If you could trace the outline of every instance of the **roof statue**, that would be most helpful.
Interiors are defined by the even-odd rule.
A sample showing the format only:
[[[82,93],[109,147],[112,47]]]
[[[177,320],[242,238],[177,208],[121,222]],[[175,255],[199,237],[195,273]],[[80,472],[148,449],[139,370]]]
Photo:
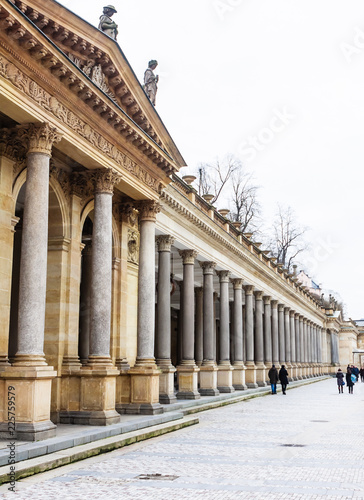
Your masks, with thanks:
[[[157,90],[158,89],[157,84],[159,80],[159,76],[154,74],[154,71],[159,63],[155,59],[148,62],[148,67],[144,74],[144,85],[143,87],[151,102],[155,106],[156,102],[156,98]]]
[[[100,18],[98,29],[99,29],[109,36],[115,40],[117,39],[118,30],[118,26],[111,18],[116,11],[115,7],[111,5],[108,5],[103,8],[103,14]]]

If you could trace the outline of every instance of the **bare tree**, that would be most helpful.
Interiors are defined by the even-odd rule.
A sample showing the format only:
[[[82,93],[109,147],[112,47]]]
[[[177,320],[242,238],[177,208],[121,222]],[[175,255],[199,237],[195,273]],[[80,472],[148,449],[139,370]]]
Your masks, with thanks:
[[[302,227],[297,222],[293,209],[289,207],[284,208],[279,205],[273,226],[273,237],[269,245],[272,253],[277,259],[278,263],[282,264],[284,268],[289,269],[298,255],[307,249],[307,245],[304,241],[303,237],[308,228]]]
[[[231,204],[233,207],[229,215],[231,220],[237,222],[241,222],[240,230],[244,233],[247,232],[255,234],[259,231],[259,225],[261,209],[260,205],[257,199],[258,186],[252,183],[252,174],[240,168],[232,174],[231,183]]]
[[[215,203],[218,199],[227,185],[233,173],[241,167],[241,162],[231,155],[227,155],[223,160],[218,159],[218,157],[214,163],[201,163],[198,168],[197,175],[198,192],[201,196],[205,194],[212,194],[215,196],[210,203]]]

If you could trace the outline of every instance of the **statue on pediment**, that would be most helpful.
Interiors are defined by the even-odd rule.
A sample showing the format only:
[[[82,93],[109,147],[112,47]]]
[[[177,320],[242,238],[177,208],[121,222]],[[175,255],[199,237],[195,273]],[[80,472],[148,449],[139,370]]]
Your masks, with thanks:
[[[114,6],[109,5],[103,8],[103,14],[100,18],[98,29],[99,29],[109,36],[115,40],[117,39],[118,29],[118,25],[110,18],[117,12]]]
[[[150,100],[155,107],[155,103],[156,104],[157,84],[159,80],[159,76],[154,74],[154,71],[159,63],[155,59],[148,62],[148,67],[144,74],[144,85],[143,87]]]

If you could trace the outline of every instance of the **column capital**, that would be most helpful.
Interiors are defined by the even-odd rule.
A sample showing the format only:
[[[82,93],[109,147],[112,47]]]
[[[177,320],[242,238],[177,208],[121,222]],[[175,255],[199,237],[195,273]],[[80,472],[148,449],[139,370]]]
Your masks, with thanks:
[[[179,253],[182,258],[183,262],[184,265],[191,264],[189,265],[193,265],[198,254],[196,250],[188,249],[186,250],[180,250]]]
[[[195,287],[195,292],[196,296],[200,296],[203,295],[203,287]]]
[[[298,312],[295,312],[294,314],[296,319],[299,319],[300,315]]]
[[[243,285],[243,279],[239,278],[235,278],[230,280],[233,285],[233,289],[236,290],[242,289]]]
[[[303,323],[306,323],[307,325],[308,321],[307,318],[303,317]]]
[[[253,285],[246,285],[243,287],[245,291],[245,295],[253,295],[254,287]]]
[[[284,313],[285,315],[289,315],[290,309],[289,307],[285,306],[284,309]]]
[[[254,293],[256,300],[257,300],[261,301],[263,298],[263,296],[264,292],[262,291],[254,291]]]
[[[121,175],[116,172],[111,168],[105,169],[98,169],[92,172],[91,173],[91,179],[94,183],[95,193],[102,193],[113,194],[114,185],[121,179]]]
[[[203,273],[204,275],[213,274],[213,272],[217,264],[215,262],[209,261],[203,261],[205,262],[200,262],[200,265],[203,270]]]
[[[294,310],[290,310],[290,313],[289,313],[291,317],[294,317],[296,313]]]
[[[276,309],[278,306],[278,300],[274,300],[276,299],[272,300],[271,301],[271,305],[272,309]]]
[[[264,305],[271,305],[271,296],[265,295],[263,297]]]
[[[175,241],[175,238],[169,235],[160,235],[156,237],[156,241],[159,253],[160,252],[169,252],[171,251],[171,247]]]
[[[303,322],[304,316],[301,314],[299,314],[299,319],[302,323]]]
[[[215,271],[217,275],[219,278],[220,283],[229,283],[230,279],[229,278],[231,274],[231,272],[227,270],[218,270],[220,271]]]
[[[156,217],[157,215],[160,211],[161,207],[160,203],[157,202],[153,200],[147,200],[137,203],[137,207],[139,211],[139,215],[140,221],[147,221],[156,222]]]
[[[282,303],[278,303],[278,310],[281,312],[283,312],[285,307],[286,306]]]
[[[18,128],[18,136],[27,151],[27,154],[36,153],[40,153],[51,157],[53,145],[61,140],[62,134],[54,127],[53,127],[48,123],[30,123],[28,124],[20,125]]]

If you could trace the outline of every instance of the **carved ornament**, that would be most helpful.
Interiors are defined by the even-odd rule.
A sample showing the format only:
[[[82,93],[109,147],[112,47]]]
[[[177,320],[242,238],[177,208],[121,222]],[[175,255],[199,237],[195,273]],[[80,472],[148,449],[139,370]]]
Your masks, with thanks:
[[[128,252],[127,261],[137,265],[139,264],[139,241],[140,237],[138,231],[137,231],[130,228],[128,230]]]
[[[106,169],[98,169],[92,172],[91,173],[91,177],[94,183],[95,187],[95,193],[104,193],[113,194],[114,186],[116,184],[120,181],[121,175],[116,172],[111,168]]]
[[[156,239],[157,247],[159,252],[169,252],[171,251],[171,247],[175,241],[175,238],[169,235],[160,235],[156,237]]]
[[[145,201],[138,204],[139,216],[139,220],[142,221],[150,221],[155,222],[157,214],[160,212],[160,205],[158,202],[154,201]]]
[[[197,251],[190,249],[186,249],[188,250],[180,250],[179,253],[182,258],[184,266],[185,265],[193,265],[198,254]]]

